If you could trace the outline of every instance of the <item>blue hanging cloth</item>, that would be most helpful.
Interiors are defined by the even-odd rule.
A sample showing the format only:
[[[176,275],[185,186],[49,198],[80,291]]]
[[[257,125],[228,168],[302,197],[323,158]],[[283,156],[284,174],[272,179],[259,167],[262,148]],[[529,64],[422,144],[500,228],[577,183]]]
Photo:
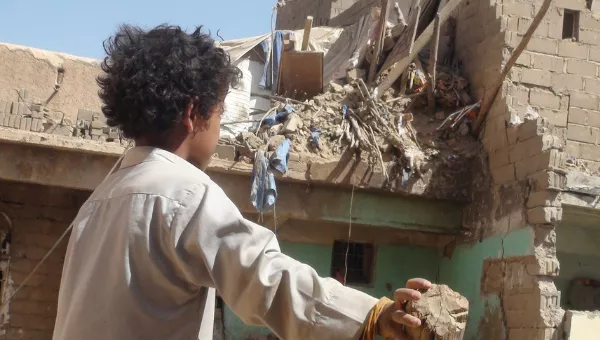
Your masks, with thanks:
[[[287,159],[291,144],[290,140],[286,138],[278,147],[271,157],[271,166],[284,175],[287,171],[288,167],[287,166]]]
[[[269,167],[269,162],[264,151],[259,149],[256,153],[255,158],[251,181],[252,185],[250,195],[250,200],[255,208],[261,213],[273,206],[276,202],[277,194],[275,179],[273,174]]]
[[[268,42],[264,41],[261,45],[265,51],[267,63],[265,63],[264,71],[259,86],[263,89],[270,89],[277,84],[278,74],[281,57],[283,50],[283,39],[285,32],[283,31],[276,31],[274,34],[272,50],[275,52],[272,54],[270,49],[265,49],[265,46],[267,46]],[[273,76],[271,78],[271,71]]]

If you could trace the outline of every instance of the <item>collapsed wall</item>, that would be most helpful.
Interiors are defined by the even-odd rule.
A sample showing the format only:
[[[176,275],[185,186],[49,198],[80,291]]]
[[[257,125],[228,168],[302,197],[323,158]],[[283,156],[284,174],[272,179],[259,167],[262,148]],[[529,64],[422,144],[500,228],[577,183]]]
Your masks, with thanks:
[[[566,182],[565,173],[574,169],[597,175],[600,150],[598,144],[598,79],[597,50],[600,22],[586,6],[586,0],[555,1],[503,86],[486,121],[481,141],[488,154],[489,175],[474,186],[471,206],[467,209],[465,222],[472,240],[501,238],[500,254],[486,258],[482,272],[481,295],[495,298],[499,306],[486,305],[486,316],[478,328],[481,335],[492,329],[503,331],[508,339],[552,339],[559,338],[564,311],[560,307],[560,293],[552,280],[560,272],[556,253],[556,225],[562,220],[561,194]],[[467,1],[456,15],[458,19],[455,52],[463,63],[462,67],[476,98],[482,98],[486,90],[490,89],[508,59],[524,35],[541,5],[541,1],[484,1]],[[519,237],[528,237],[530,244],[523,253],[510,252],[518,240],[512,237],[521,230],[527,231]],[[573,36],[565,36],[565,27],[573,24]],[[572,23],[568,17],[574,13],[579,22]]]

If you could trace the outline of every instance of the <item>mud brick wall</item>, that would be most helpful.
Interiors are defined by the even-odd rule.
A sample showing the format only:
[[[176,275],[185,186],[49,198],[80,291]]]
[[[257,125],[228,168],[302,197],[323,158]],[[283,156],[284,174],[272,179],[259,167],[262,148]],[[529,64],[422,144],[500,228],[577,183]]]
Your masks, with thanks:
[[[580,5],[578,0],[555,0],[552,7],[524,53],[504,84],[487,118],[481,140],[487,153],[488,176],[474,180],[472,203],[465,213],[465,222],[475,240],[501,234],[503,238],[525,227],[532,231],[531,255],[519,256],[500,256],[486,259],[481,280],[481,294],[487,297],[496,296],[500,302],[500,308],[489,313],[498,313],[499,322],[508,339],[553,339],[559,335],[564,311],[559,307],[560,295],[553,282],[553,277],[558,275],[559,265],[556,255],[556,234],[554,227],[562,218],[560,195],[565,183],[564,171],[569,157],[565,149],[572,141],[567,138],[569,114],[579,96],[596,96],[585,92],[584,67],[590,82],[597,80],[597,69],[588,65],[589,60],[568,57],[584,44],[562,39],[562,22],[565,6]],[[542,1],[538,0],[513,1],[509,0],[467,0],[456,13],[457,28],[455,52],[462,64],[462,70],[470,81],[473,98],[480,99],[491,88],[531,22]],[[578,76],[582,83],[573,89],[567,82]],[[571,47],[567,53],[564,48],[567,44]],[[564,55],[560,56],[560,44]]]
[[[555,0],[545,19],[535,33],[526,51],[519,60],[518,65],[509,77],[515,85],[508,93],[512,102],[512,107],[521,117],[526,111],[526,106],[530,106],[559,129],[562,136],[566,138],[566,150],[570,157],[577,160],[593,174],[600,176],[600,83],[598,66],[600,62],[600,18],[589,9],[586,0]],[[528,28],[539,6],[540,1],[530,1],[515,5],[503,4],[503,14],[506,18],[507,38],[509,42],[509,47],[514,48],[520,41],[522,36]],[[565,26],[565,13],[575,13],[577,18],[575,24],[575,39],[563,39],[563,26]]]
[[[78,109],[83,108],[99,112],[101,103],[98,93],[98,87],[95,80],[101,71],[98,60],[74,56],[60,53],[45,51],[33,48],[4,43],[0,43],[0,99],[12,102],[17,102],[21,100],[17,93],[21,89],[27,89],[29,99],[38,101],[52,112],[63,112],[65,118],[75,121]],[[55,85],[58,79],[58,73],[61,68],[65,72],[59,89],[55,92]]]
[[[75,216],[79,208],[89,194],[85,192],[24,184],[0,182],[0,211],[8,215],[12,222],[11,240],[9,256],[8,280],[3,282],[5,296],[22,283],[25,278],[54,244]],[[17,339],[40,340],[51,339],[55,321],[59,287],[65,253],[68,240],[68,236],[59,245],[37,272],[16,295],[14,300],[3,311],[4,316],[0,338],[10,340]],[[7,223],[0,217],[0,226],[3,231],[7,230]]]

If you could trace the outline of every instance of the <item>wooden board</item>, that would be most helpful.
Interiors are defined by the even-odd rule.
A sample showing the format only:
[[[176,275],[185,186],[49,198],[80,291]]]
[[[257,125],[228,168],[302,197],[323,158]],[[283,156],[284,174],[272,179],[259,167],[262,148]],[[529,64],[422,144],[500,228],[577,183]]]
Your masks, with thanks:
[[[324,56],[322,52],[292,51],[282,53],[278,77],[277,92],[278,95],[303,101],[303,100],[311,98],[321,93],[323,89],[323,63]]]
[[[395,55],[390,54],[385,64],[392,64],[390,72],[380,85],[377,88],[377,96],[380,97],[400,76],[406,69],[406,68],[417,56],[430,41],[434,33],[435,22],[431,21],[427,27],[414,43],[414,45],[411,52],[406,51],[401,54]],[[454,9],[464,0],[450,0],[439,12],[440,19],[438,24],[441,26],[449,19]],[[387,69],[382,68],[380,73]]]

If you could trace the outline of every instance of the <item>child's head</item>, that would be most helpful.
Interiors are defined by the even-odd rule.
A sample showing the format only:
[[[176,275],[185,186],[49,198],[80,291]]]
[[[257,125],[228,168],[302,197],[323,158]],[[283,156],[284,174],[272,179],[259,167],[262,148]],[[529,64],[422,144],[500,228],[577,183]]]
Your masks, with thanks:
[[[148,31],[126,25],[119,28],[118,32],[105,42],[106,57],[102,64],[103,73],[97,78],[100,89],[99,95],[103,102],[102,110],[110,126],[119,127],[123,132],[124,136],[135,140],[137,145],[155,146],[177,153],[200,168],[206,167],[213,153],[219,138],[220,122],[225,97],[230,87],[236,85],[240,76],[239,70],[231,64],[229,57],[222,49],[217,47],[209,35],[202,33],[200,27],[189,35],[179,27],[162,25]]]

